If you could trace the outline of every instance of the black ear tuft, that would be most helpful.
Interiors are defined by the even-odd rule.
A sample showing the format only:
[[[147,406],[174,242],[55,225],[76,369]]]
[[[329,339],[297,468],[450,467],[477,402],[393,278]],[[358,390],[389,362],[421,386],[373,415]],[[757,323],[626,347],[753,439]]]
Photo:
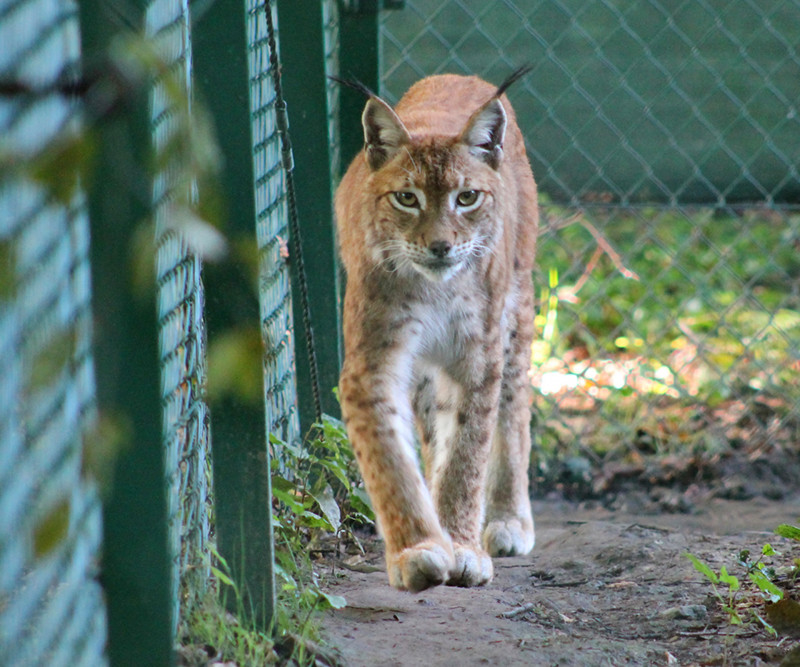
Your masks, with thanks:
[[[367,162],[373,171],[378,169],[384,164],[398,151],[401,146],[410,141],[408,133],[401,120],[389,105],[380,98],[373,96],[368,101],[362,115]]]
[[[518,68],[513,72],[500,84],[495,93],[495,97],[499,97],[503,95],[508,88],[519,79],[530,72],[533,68],[529,63]]]
[[[354,78],[345,79],[332,75],[328,75],[329,79],[339,84],[355,90],[360,93],[366,98],[377,97],[374,92],[361,82]]]

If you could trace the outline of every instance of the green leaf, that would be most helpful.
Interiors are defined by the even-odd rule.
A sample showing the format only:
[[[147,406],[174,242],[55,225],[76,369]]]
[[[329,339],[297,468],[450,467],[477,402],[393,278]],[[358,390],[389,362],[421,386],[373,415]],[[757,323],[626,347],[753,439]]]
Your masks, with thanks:
[[[27,381],[29,389],[34,390],[41,389],[52,383],[65,368],[72,359],[76,345],[76,336],[75,331],[68,329],[52,334],[44,346],[34,354],[27,368]]]
[[[356,487],[352,489],[350,499],[351,504],[355,510],[361,513],[371,521],[375,521],[375,515],[371,503],[371,501],[366,491],[363,487]]]
[[[710,567],[700,560],[694,555],[690,553],[685,553],[685,555],[692,563],[696,570],[708,578],[713,584],[719,583],[719,578]]]
[[[720,582],[728,585],[731,591],[737,591],[740,587],[740,583],[737,577],[733,575],[728,574],[726,567],[722,566],[720,570],[719,579]]]
[[[44,187],[53,198],[67,206],[77,193],[79,184],[85,181],[96,152],[93,138],[88,134],[74,134],[56,140],[40,155],[32,159],[28,166],[28,174],[39,184]]]
[[[297,588],[297,584],[295,578],[276,560],[274,564],[274,572],[277,577],[283,580],[283,584],[284,590],[293,590]]]
[[[289,442],[285,442],[273,434],[270,434],[270,443],[275,449],[284,452],[288,452],[295,460],[302,460],[307,457],[306,453],[298,445]]]
[[[42,558],[53,552],[66,539],[69,530],[70,510],[70,499],[64,498],[49,510],[47,514],[36,523],[33,532],[33,551],[36,558]]]
[[[271,483],[273,491],[278,490],[286,492],[291,492],[295,491],[296,487],[295,482],[291,481],[280,475],[274,475],[271,479]]]
[[[331,524],[328,519],[308,510],[304,510],[300,515],[300,523],[304,526],[311,528],[318,528],[330,532],[335,532]]]
[[[729,622],[733,625],[739,625],[743,624],[742,620],[737,611],[733,608],[729,606],[723,606],[724,611],[729,614]]]
[[[781,524],[776,528],[774,532],[780,536],[793,540],[800,541],[800,528],[792,525],[786,524]]]
[[[762,555],[769,556],[775,556],[777,553],[772,546],[768,543],[766,543],[762,548]]]
[[[774,584],[769,578],[759,571],[749,572],[749,578],[762,592],[768,596],[770,602],[776,602],[783,598],[783,591]]]
[[[325,600],[330,607],[334,609],[340,609],[345,608],[347,604],[346,600],[343,596],[328,594],[323,591],[319,591],[321,598]]]
[[[10,299],[16,291],[16,249],[11,239],[0,239],[0,300]]]
[[[290,482],[281,477],[277,476],[272,479],[272,488],[273,496],[279,500],[297,515],[302,514],[305,510],[303,503],[298,499],[294,485]]]
[[[216,567],[212,566],[211,569],[212,574],[222,583],[235,588],[235,585],[228,575]]]
[[[341,512],[339,506],[336,501],[330,486],[326,485],[324,488],[317,492],[312,494],[313,497],[323,514],[330,524],[334,532],[338,531],[341,524]]]
[[[244,327],[227,331],[220,335],[208,346],[208,365],[207,383],[209,400],[214,402],[233,397],[249,405],[258,405],[263,399],[263,385],[262,368],[263,346],[261,334],[257,327]]]
[[[774,627],[769,623],[759,614],[753,609],[753,614],[757,619],[763,626],[768,633],[774,637],[778,637],[778,634]]]
[[[342,421],[329,415],[323,415],[323,430],[326,436],[333,437],[331,438],[347,439],[346,427]]]
[[[328,469],[343,485],[345,488],[349,488],[352,483],[348,477],[346,467],[340,462],[335,460],[333,461],[328,461],[324,462],[324,467]]]

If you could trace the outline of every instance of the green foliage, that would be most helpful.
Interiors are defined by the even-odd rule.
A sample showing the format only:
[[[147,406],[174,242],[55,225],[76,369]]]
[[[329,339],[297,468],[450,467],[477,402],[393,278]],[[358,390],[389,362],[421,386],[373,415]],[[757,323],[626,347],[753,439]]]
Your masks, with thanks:
[[[330,608],[340,609],[346,605],[345,598],[324,592],[320,571],[312,556],[315,544],[325,537],[359,543],[353,531],[356,526],[371,523],[374,517],[367,495],[361,484],[354,456],[342,422],[325,415],[322,422],[315,427],[304,445],[282,441],[271,434],[272,461],[273,516],[275,539],[275,571],[278,587],[278,603],[272,633],[262,633],[247,627],[240,621],[248,616],[241,607],[241,597],[226,562],[219,554],[213,553],[212,573],[220,594],[211,596],[193,612],[185,628],[184,645],[211,645],[221,657],[242,667],[289,661],[299,665],[312,664],[322,649],[316,643],[318,636],[317,612]],[[234,600],[240,613],[232,615],[224,611],[226,600]]]
[[[800,543],[800,527],[793,525],[785,524],[781,524],[774,531],[777,535]],[[795,558],[793,561],[793,577],[796,579],[800,574],[800,558]]]
[[[775,529],[775,533],[780,536],[800,542],[800,528],[796,526],[785,524],[781,524]]]
[[[0,300],[12,299],[16,291],[16,247],[9,238],[4,238],[0,240]]]
[[[44,516],[40,517],[33,528],[33,551],[35,558],[39,559],[47,556],[54,552],[67,539],[70,522],[70,508],[71,504],[69,498],[62,498],[47,511]]]
[[[346,539],[360,545],[352,529],[356,526],[372,522],[374,515],[360,480],[354,456],[342,422],[325,415],[321,424],[317,424],[303,447],[281,441],[271,435],[273,474],[273,494],[278,502],[274,512],[276,573],[279,584],[278,627],[292,627],[299,619],[303,628],[307,628],[314,611],[329,608],[341,608],[347,603],[343,598],[322,591],[319,572],[315,568],[311,556],[311,546],[321,535],[334,535],[339,540]]]
[[[730,623],[738,625],[743,622],[736,608],[737,593],[740,589],[740,583],[737,577],[729,574],[725,566],[721,566],[719,574],[715,573],[709,566],[694,555],[690,553],[685,553],[686,557],[691,561],[696,570],[705,576],[710,582],[715,596],[721,605],[723,610],[728,614]],[[722,585],[727,588],[727,593],[723,593],[721,589]]]
[[[798,393],[790,363],[792,348],[800,336],[800,318],[797,299],[790,291],[791,277],[800,271],[800,257],[794,248],[800,237],[800,215],[777,220],[768,210],[737,214],[706,209],[642,209],[622,213],[596,209],[576,217],[553,205],[544,204],[549,218],[556,221],[542,238],[536,255],[540,258],[539,285],[548,285],[541,300],[539,326],[545,330],[547,317],[554,309],[553,294],[557,296],[559,337],[541,336],[559,357],[569,350],[583,345],[591,356],[618,354],[634,346],[636,352],[667,365],[671,354],[688,345],[702,345],[704,352],[701,361],[711,370],[700,388],[700,398],[726,397],[729,386]],[[611,252],[597,257],[597,234],[601,232]],[[551,276],[559,276],[556,290]]]
[[[210,401],[220,401],[224,398],[231,397],[246,405],[259,405],[263,398],[263,375],[261,366],[264,350],[261,333],[256,326],[249,328],[236,328],[218,334],[211,343],[208,350],[208,363],[207,395]]]
[[[753,558],[749,549],[742,549],[737,556],[736,564],[743,569],[748,581],[746,586],[723,565],[717,573],[707,564],[692,553],[685,554],[696,570],[709,580],[713,593],[732,625],[740,625],[748,622],[748,612],[751,620],[760,623],[769,634],[776,636],[781,632],[800,632],[800,617],[796,611],[797,603],[787,597],[786,589],[792,587],[800,569],[800,559],[794,559],[792,565],[782,568],[782,575],[777,566],[773,564],[773,560],[783,555],[767,542],[762,547],[758,558]],[[775,530],[776,534],[800,542],[800,528],[783,524]],[[787,606],[791,606],[791,612],[786,612]],[[776,628],[773,619],[778,621]]]
[[[274,640],[271,634],[260,631],[241,623],[239,619],[245,617],[241,610],[242,598],[230,574],[230,569],[224,558],[212,547],[212,558],[216,565],[211,568],[214,582],[207,595],[191,609],[189,617],[184,620],[181,628],[182,642],[181,653],[186,654],[196,651],[210,652],[212,657],[224,658],[225,661],[232,662],[240,667],[278,663]],[[228,595],[233,595],[240,613],[234,615],[227,610],[226,600]]]
[[[654,454],[704,457],[728,450],[739,437],[753,447],[757,439],[734,427],[706,428],[710,420],[720,423],[715,410],[739,409],[743,420],[755,417],[755,402],[766,405],[787,427],[782,431],[757,434],[790,445],[798,431],[791,416],[800,400],[796,358],[800,335],[800,302],[791,280],[800,270],[800,216],[790,211],[642,207],[625,209],[595,206],[578,211],[551,203],[542,195],[543,229],[537,250],[537,335],[532,348],[532,376],[535,388],[537,456],[542,480],[551,480],[561,467],[559,462],[578,456],[597,461],[639,456],[643,433]],[[756,418],[752,430],[765,420]]]

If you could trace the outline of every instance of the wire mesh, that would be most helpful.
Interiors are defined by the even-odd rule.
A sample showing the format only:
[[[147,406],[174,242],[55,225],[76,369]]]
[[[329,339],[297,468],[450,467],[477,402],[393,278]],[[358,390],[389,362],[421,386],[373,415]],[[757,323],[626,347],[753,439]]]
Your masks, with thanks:
[[[327,0],[322,3],[323,12],[325,68],[327,76],[340,76],[339,63],[340,34],[339,29],[339,4],[334,0]],[[339,136],[339,95],[342,85],[329,78],[327,88],[328,134],[330,138],[330,170],[332,179],[336,178],[340,172],[341,158]]]
[[[13,165],[40,164],[44,149],[69,139],[81,146],[81,129],[75,105],[51,90],[63,72],[76,65],[80,53],[75,3],[30,0],[0,3],[0,80],[13,83],[20,93],[0,99],[0,153],[5,171],[0,182],[0,663],[20,665],[105,665],[106,617],[101,588],[97,580],[97,560],[101,543],[101,510],[97,489],[90,477],[84,448],[95,414],[92,356],[87,216],[81,194],[59,189],[77,165],[61,164],[57,175],[46,170],[14,171]]]
[[[296,442],[301,437],[297,410],[294,359],[294,335],[288,255],[288,218],[280,140],[277,130],[274,83],[270,69],[267,24],[263,4],[255,0],[247,0],[247,29],[249,49],[250,93],[256,208],[256,233],[259,252],[259,289],[263,338],[265,343],[265,406],[268,432],[286,442]],[[273,20],[278,31],[277,13],[273,7]]]
[[[509,91],[540,188],[543,218],[535,280],[539,294],[538,338],[532,352],[540,452],[578,448],[589,456],[622,450],[718,449],[720,445],[795,448],[800,436],[800,259],[800,177],[800,145],[798,32],[800,5],[794,0],[720,2],[701,0],[674,5],[652,0],[570,0],[533,2],[458,0],[408,0],[403,12],[385,12],[381,19],[382,93],[393,102],[419,77],[445,71],[474,74],[499,83],[518,65],[530,63],[534,71]]]
[[[394,101],[419,76],[442,71],[474,73],[499,82],[515,67],[527,62],[534,68],[513,96],[518,114],[524,119],[529,151],[541,188],[555,200],[569,202],[696,202],[721,204],[743,201],[791,202],[800,195],[800,119],[797,114],[797,83],[800,72],[796,26],[800,7],[795,0],[772,0],[762,3],[697,0],[676,6],[654,0],[573,0],[531,2],[456,0],[411,0],[403,12],[387,12],[382,28],[385,93]]]
[[[187,165],[175,164],[182,157],[175,154],[174,138],[190,121],[191,97],[191,63],[189,9],[187,0],[158,0],[148,5],[147,28],[175,83],[184,85],[170,86],[163,81],[156,82],[151,97],[152,131],[156,152],[163,157],[156,162],[167,165],[154,177],[154,198],[158,243],[157,258],[158,307],[162,382],[163,424],[168,500],[169,531],[173,558],[173,617],[175,624],[185,617],[205,590],[210,573],[209,545],[211,504],[210,491],[210,445],[208,408],[203,398],[206,376],[206,341],[203,314],[203,289],[200,260],[191,252],[173,219],[178,213],[174,206],[178,189],[196,187],[187,178]]]

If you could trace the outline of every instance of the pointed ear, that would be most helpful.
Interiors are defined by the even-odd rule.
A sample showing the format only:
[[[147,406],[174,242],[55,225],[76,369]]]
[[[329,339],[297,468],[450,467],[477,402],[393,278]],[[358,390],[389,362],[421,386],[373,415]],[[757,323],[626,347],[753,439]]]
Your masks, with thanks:
[[[378,97],[372,97],[368,100],[362,115],[362,122],[364,133],[366,157],[370,168],[374,171],[378,169],[390,159],[402,145],[410,141],[409,135],[401,120],[390,106]]]
[[[461,134],[461,142],[466,145],[471,153],[488,164],[494,169],[498,169],[503,153],[503,143],[507,121],[506,113],[500,100],[495,97],[478,109],[470,118]]]

